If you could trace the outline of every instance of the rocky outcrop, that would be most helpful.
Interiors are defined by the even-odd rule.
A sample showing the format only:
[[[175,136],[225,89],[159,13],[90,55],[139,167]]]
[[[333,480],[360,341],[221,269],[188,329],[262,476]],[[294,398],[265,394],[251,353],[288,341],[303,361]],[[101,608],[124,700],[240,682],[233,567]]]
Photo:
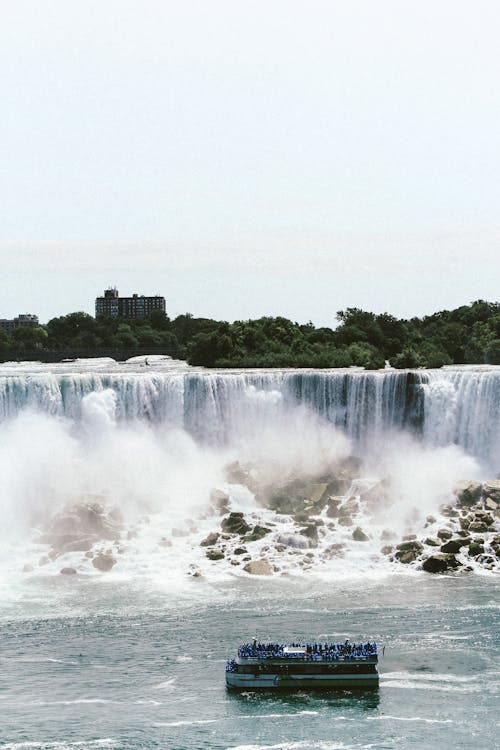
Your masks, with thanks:
[[[273,571],[270,565],[266,560],[261,559],[252,561],[246,564],[243,569],[248,573],[254,575],[271,575]]]
[[[224,559],[225,556],[223,551],[222,550],[218,548],[213,548],[215,549],[208,549],[206,553],[206,557],[210,560],[215,561],[219,560]]]
[[[244,519],[244,514],[241,512],[232,512],[222,520],[221,525],[222,530],[230,534],[236,534],[243,535],[249,532],[251,528]]]
[[[106,508],[102,503],[92,499],[67,507],[61,512],[54,516],[46,532],[39,538],[39,542],[49,544],[52,548],[50,553],[51,557],[57,556],[70,552],[80,551],[85,552],[89,550],[98,542],[103,540],[114,541],[119,539],[123,528],[122,517],[118,508]]]
[[[463,480],[456,484],[453,490],[454,495],[457,497],[457,503],[460,505],[470,506],[476,503],[480,498],[483,490],[483,486],[480,482],[468,480]]]

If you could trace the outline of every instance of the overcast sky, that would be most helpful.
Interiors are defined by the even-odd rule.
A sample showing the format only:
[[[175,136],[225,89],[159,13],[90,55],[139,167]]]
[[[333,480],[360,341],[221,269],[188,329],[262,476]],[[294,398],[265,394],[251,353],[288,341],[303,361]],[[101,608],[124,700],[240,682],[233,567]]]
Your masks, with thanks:
[[[78,309],[93,313],[95,296],[113,284],[123,293],[164,294],[171,316],[183,312],[229,320],[280,314],[302,322],[333,325],[336,311],[351,305],[407,318],[481,299],[500,299],[500,5],[497,0],[21,0],[0,0],[0,318],[31,311],[43,320]]]

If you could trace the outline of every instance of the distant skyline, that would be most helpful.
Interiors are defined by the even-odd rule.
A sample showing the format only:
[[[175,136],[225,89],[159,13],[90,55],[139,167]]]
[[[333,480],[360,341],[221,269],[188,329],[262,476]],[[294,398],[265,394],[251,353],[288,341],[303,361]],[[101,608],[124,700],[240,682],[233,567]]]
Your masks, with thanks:
[[[500,91],[498,87],[500,7],[495,0],[423,0],[419,4],[403,0],[255,0],[251,3],[226,0],[171,2],[164,0],[21,0],[3,5],[0,44],[2,115],[0,119],[0,319],[31,311],[42,321],[78,309],[93,314],[95,298],[108,286],[117,286],[121,294],[163,294],[170,316],[184,313],[229,320],[278,315],[319,325],[334,325],[336,311],[351,306],[411,318],[482,299],[497,302],[500,276]]]

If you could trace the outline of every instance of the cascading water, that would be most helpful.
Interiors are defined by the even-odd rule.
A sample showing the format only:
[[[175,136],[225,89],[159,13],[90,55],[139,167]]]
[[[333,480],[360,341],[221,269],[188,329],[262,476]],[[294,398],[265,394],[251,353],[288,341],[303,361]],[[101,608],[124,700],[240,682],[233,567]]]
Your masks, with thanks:
[[[212,446],[228,444],[246,431],[261,429],[265,420],[275,420],[292,406],[304,406],[346,434],[361,451],[368,441],[383,440],[388,431],[402,430],[421,435],[425,444],[441,446],[454,443],[496,471],[500,465],[500,440],[498,436],[500,419],[500,368],[461,368],[411,372],[401,371],[366,372],[360,371],[291,371],[287,370],[220,372],[184,370],[135,372],[78,371],[78,367],[68,364],[65,372],[39,371],[12,373],[10,369],[0,368],[0,422],[14,417],[25,408],[78,421],[81,417],[82,399],[89,394],[110,389],[116,394],[116,417],[123,421],[143,420],[155,425],[161,424],[186,430],[196,441]]]

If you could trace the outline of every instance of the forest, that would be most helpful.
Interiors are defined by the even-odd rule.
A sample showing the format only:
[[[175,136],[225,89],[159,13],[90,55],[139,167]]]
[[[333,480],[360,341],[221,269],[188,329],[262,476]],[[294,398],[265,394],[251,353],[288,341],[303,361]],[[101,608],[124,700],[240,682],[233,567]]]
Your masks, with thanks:
[[[36,327],[18,326],[11,335],[0,329],[0,357],[4,361],[38,353],[42,359],[44,352],[81,351],[98,357],[103,351],[126,352],[137,350],[161,351],[199,366],[226,368],[273,367],[313,367],[322,368],[360,366],[369,369],[383,368],[387,361],[395,368],[434,368],[452,364],[500,364],[500,304],[479,300],[451,311],[445,310],[421,318],[399,319],[388,313],[377,314],[352,307],[332,315],[332,327],[316,327],[312,322],[300,324],[283,317],[264,317],[254,320],[228,322],[194,317],[188,313],[170,319],[165,313],[157,311],[143,320],[102,317],[95,318],[83,312],[75,312],[51,319],[46,325]]]

